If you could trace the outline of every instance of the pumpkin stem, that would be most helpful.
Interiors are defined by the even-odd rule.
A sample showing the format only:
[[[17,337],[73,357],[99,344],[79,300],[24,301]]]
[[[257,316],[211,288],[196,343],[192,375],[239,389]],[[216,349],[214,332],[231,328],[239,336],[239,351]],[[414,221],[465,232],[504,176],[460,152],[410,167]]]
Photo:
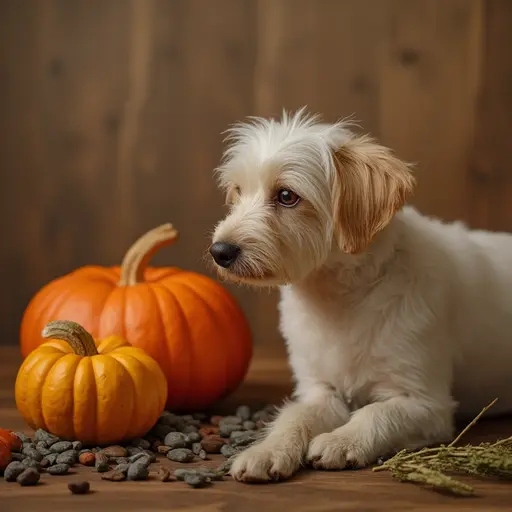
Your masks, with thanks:
[[[76,354],[82,356],[93,356],[99,354],[96,347],[94,340],[90,333],[85,330],[82,326],[74,322],[65,320],[58,320],[47,323],[42,332],[43,338],[51,338],[65,341],[69,343]]]
[[[151,259],[159,249],[172,243],[177,239],[178,233],[169,222],[153,229],[142,236],[131,246],[125,255],[121,267],[121,273],[119,286],[132,286],[144,281],[144,272]]]

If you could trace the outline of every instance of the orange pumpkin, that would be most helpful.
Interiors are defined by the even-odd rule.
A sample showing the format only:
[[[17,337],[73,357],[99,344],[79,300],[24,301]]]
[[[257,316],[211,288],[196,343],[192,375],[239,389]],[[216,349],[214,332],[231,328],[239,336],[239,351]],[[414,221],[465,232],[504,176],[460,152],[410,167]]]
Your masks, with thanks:
[[[178,234],[169,223],[146,233],[128,250],[120,267],[107,268],[96,266],[83,267],[48,284],[37,293],[26,309],[21,326],[21,352],[25,357],[42,342],[40,331],[49,321],[60,319],[68,319],[80,323],[97,339],[115,334],[121,336],[134,346],[141,347],[160,364],[168,383],[168,408],[184,411],[205,408],[235,389],[244,378],[252,356],[252,342],[249,327],[244,315],[232,296],[217,282],[203,275],[173,267],[154,268],[148,266],[150,259],[158,249],[175,241]]]
[[[0,440],[4,441],[9,447],[11,451],[19,452],[22,448],[22,442],[20,438],[11,430],[5,429],[0,428]]]
[[[36,349],[25,359],[18,372],[15,387],[15,396],[17,408],[29,426],[34,429],[41,428],[63,439],[76,439],[88,444],[111,444],[142,436],[154,425],[163,411],[167,396],[166,380],[157,362],[140,349],[133,347],[117,336],[110,336],[97,343],[88,332],[76,323],[67,321],[56,321],[48,324],[43,331],[43,337],[52,339]]]
[[[6,441],[2,438],[0,438],[0,471],[3,471],[11,461],[12,459],[11,453],[11,449],[7,441]]]

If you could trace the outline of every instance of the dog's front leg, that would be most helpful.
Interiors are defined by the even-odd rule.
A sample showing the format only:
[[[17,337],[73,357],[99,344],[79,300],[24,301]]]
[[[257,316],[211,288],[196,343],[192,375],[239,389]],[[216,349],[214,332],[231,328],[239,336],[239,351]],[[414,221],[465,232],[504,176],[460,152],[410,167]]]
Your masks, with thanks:
[[[333,396],[320,396],[313,400],[305,402],[292,402],[285,405],[269,428],[266,437],[237,456],[234,461],[230,472],[234,479],[244,482],[259,482],[276,481],[289,478],[298,470],[306,453],[309,442],[316,436],[324,432],[328,432],[346,422],[349,416],[348,410],[342,401]]]
[[[378,457],[406,448],[413,449],[425,446],[429,444],[448,441],[453,433],[452,403],[449,399],[440,401],[417,399],[407,396],[398,396],[379,402],[375,402],[365,406],[355,412],[347,423],[331,432],[318,435],[310,444],[307,457],[309,463],[319,469],[342,469],[347,465],[362,467],[375,462]]]

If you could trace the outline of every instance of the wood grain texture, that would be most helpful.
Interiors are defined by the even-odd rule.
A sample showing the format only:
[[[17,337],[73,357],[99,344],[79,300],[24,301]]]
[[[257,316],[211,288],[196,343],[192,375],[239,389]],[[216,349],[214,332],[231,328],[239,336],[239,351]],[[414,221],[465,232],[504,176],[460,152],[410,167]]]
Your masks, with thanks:
[[[388,474],[374,473],[369,470],[330,472],[304,470],[288,482],[264,485],[248,485],[236,483],[229,478],[203,490],[190,489],[180,482],[161,483],[152,476],[148,482],[110,482],[101,480],[100,475],[88,468],[78,466],[67,476],[42,476],[41,485],[31,488],[23,488],[15,483],[8,483],[0,478],[0,503],[2,512],[33,510],[44,512],[105,510],[112,511],[144,511],[240,512],[281,511],[286,507],[298,512],[379,511],[482,511],[510,511],[512,484],[483,481],[472,481],[479,495],[471,499],[458,499],[392,480]],[[291,391],[290,375],[282,345],[271,346],[259,345],[256,350],[254,359],[246,380],[240,389],[215,409],[227,413],[232,412],[237,404],[245,403],[256,406],[266,403],[279,403]],[[28,431],[15,408],[13,397],[14,380],[20,360],[15,348],[0,348],[0,427]],[[488,441],[511,435],[512,420],[494,420],[478,423],[466,438],[468,442]],[[67,489],[67,482],[85,479],[90,481],[92,493],[85,496],[72,496]],[[185,466],[160,458],[160,462],[173,468]],[[215,457],[205,464],[214,466],[219,464],[219,457]]]
[[[17,344],[20,317],[31,296],[46,282],[83,264],[117,264],[128,246],[140,233],[169,220],[181,231],[180,243],[156,256],[155,264],[173,264],[214,276],[204,259],[211,230],[224,213],[223,199],[211,175],[221,156],[224,129],[248,115],[273,115],[306,105],[330,121],[349,115],[408,161],[417,162],[418,186],[412,202],[425,212],[451,220],[459,218],[476,227],[512,230],[512,210],[507,199],[512,175],[507,151],[510,129],[511,43],[512,3],[504,0],[172,0],[5,0],[0,3],[0,159],[3,181],[0,209],[4,249],[0,253],[1,300],[5,310],[0,320],[0,344]],[[258,344],[277,339],[276,294],[228,286],[247,313]]]

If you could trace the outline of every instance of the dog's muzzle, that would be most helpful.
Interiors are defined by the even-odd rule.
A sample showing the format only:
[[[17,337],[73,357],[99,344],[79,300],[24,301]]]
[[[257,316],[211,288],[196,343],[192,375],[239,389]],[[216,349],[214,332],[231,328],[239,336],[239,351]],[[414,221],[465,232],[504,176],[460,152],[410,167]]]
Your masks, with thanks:
[[[240,247],[237,245],[221,242],[216,242],[210,246],[210,253],[216,263],[220,266],[224,268],[229,268],[237,259],[241,251]]]

